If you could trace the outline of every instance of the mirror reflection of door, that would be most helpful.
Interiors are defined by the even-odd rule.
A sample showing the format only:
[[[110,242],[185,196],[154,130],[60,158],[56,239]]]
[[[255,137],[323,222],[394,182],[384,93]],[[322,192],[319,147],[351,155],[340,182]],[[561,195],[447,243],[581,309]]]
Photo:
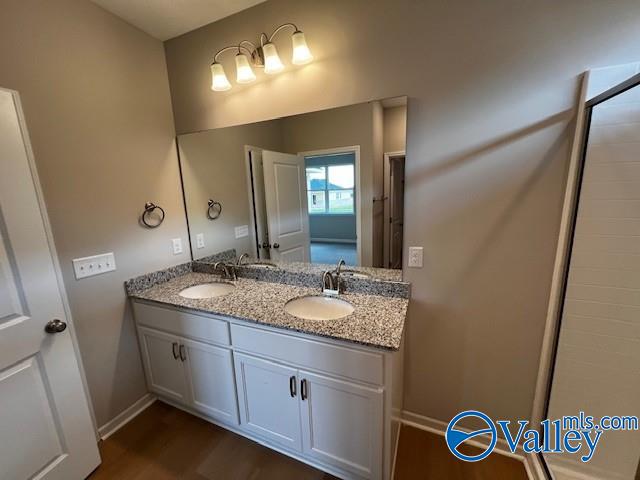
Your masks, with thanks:
[[[264,188],[264,174],[262,154],[262,150],[257,148],[248,147],[247,151],[248,155],[249,184],[251,216],[251,220],[253,223],[253,232],[255,247],[254,254],[256,258],[263,260],[270,259],[270,253],[267,218],[266,203]]]
[[[277,261],[281,260],[291,262],[309,262],[309,224],[307,212],[307,200],[305,182],[305,171],[304,158],[296,155],[266,150],[262,150],[261,154],[262,160],[262,168],[257,167],[254,184],[254,216],[256,212],[256,230],[258,238],[266,238],[268,249],[269,258]],[[262,170],[263,186],[260,186],[259,178],[260,170]],[[267,233],[265,237],[264,226],[266,222]],[[260,162],[252,160],[252,166]],[[263,241],[260,249],[265,250]],[[262,215],[266,212],[266,219]]]
[[[403,229],[404,217],[404,190],[405,178],[404,174],[405,160],[405,156],[404,152],[397,152],[384,155],[384,191],[385,211],[384,222],[384,247],[383,259],[385,268],[402,269],[402,264]]]
[[[400,267],[402,263],[402,183],[394,183],[393,229],[389,230],[389,204],[389,186],[384,184],[385,152],[404,152],[406,143],[406,97],[398,97],[283,117],[265,121],[184,134],[178,137],[179,157],[192,258],[209,264],[224,256],[249,254],[249,260],[300,261],[335,265],[342,258],[351,266],[375,267]],[[211,220],[206,214],[210,198],[223,206],[220,217]],[[397,170],[402,169],[400,163],[394,163],[394,179]]]

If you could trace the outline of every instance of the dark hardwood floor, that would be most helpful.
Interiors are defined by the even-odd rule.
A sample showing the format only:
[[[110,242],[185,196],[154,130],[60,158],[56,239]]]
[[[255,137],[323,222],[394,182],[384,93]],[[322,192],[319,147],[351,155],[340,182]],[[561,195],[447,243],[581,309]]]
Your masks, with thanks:
[[[470,463],[459,460],[451,454],[447,447],[444,437],[436,434],[408,426],[403,425],[401,432],[400,441],[396,461],[395,480],[524,480],[528,479],[523,463],[515,459],[495,453],[490,455],[482,461]],[[459,450],[466,455],[472,455],[480,453],[480,449],[465,445]]]
[[[212,424],[160,402],[156,402],[116,433],[99,445],[103,463],[88,477],[92,480],[167,480],[171,479],[202,480],[328,480],[334,477]],[[402,428],[396,468],[395,480],[423,479],[434,480],[474,480],[497,479],[514,480],[527,479],[522,462],[499,455],[492,455],[480,462],[471,464],[456,460],[448,451],[443,437],[410,427]]]

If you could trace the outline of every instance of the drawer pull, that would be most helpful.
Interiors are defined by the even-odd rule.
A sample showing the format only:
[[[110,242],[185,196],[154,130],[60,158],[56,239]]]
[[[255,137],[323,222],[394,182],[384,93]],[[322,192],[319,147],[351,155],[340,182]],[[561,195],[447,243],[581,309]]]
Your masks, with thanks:
[[[302,380],[301,381],[301,398],[302,400],[306,400],[308,398],[307,385],[307,381],[308,380],[304,379]]]
[[[186,354],[185,347],[184,345],[180,345],[179,350],[180,355],[180,359],[184,362],[186,359]]]
[[[177,342],[173,342],[172,345],[172,351],[174,359],[177,360],[179,357],[177,352],[178,344]]]

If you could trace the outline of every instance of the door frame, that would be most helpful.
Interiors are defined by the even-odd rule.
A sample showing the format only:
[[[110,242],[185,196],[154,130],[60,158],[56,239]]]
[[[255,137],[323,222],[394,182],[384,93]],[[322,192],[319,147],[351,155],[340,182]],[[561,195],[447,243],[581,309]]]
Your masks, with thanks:
[[[15,90],[6,88],[0,86],[0,90],[11,94],[15,105],[20,129],[25,149],[26,155],[41,216],[58,288],[66,318],[67,327],[69,331],[72,345],[79,369],[83,390],[86,397],[96,442],[100,440],[93,404],[88,385],[84,366],[78,343],[75,326],[63,278],[62,271],[45,202],[27,126],[26,119],[21,101],[19,92]]]
[[[394,158],[404,157],[406,162],[406,151],[404,150],[385,152],[383,156],[383,198],[384,202],[383,225],[383,268],[389,268],[390,248],[390,229],[388,220],[390,216],[390,198],[389,194],[391,189],[390,160]]]
[[[355,171],[355,193],[356,201],[354,206],[356,219],[356,235],[357,263],[360,267],[362,263],[361,252],[362,254],[362,239],[361,216],[361,212],[363,204],[363,197],[361,193],[360,178],[360,145],[359,145],[303,151],[296,153],[304,158],[311,156],[334,155],[345,153],[354,153],[355,157],[354,165]]]
[[[256,214],[254,206],[253,183],[253,180],[251,172],[251,161],[250,152],[258,150],[263,152],[264,148],[251,145],[244,145],[245,176],[247,188],[250,220],[251,227],[249,233],[252,249],[251,254],[255,254],[255,259],[260,259],[260,248],[258,245],[257,231],[256,218]]]

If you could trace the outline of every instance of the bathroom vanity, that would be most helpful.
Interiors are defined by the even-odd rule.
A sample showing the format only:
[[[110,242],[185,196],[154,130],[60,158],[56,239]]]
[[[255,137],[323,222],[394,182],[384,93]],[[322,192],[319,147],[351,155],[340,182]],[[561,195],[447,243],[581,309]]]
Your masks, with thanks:
[[[310,269],[307,277],[298,277],[290,271],[284,273],[291,283],[276,282],[271,271],[270,281],[255,279],[257,269],[245,269],[235,281],[222,283],[231,290],[212,298],[186,298],[179,294],[191,286],[221,282],[221,277],[189,268],[184,271],[175,271],[128,285],[128,292],[132,301],[148,386],[161,400],[339,477],[347,479],[390,479],[399,432],[399,413],[402,407],[402,336],[408,300],[408,285],[402,282],[364,281],[362,288],[352,281],[340,300],[352,306],[353,313],[334,320],[304,319],[288,313],[285,307],[290,300],[310,298],[320,293],[320,281]],[[388,294],[368,293],[377,287]],[[312,280],[317,282],[315,288],[305,283]]]

